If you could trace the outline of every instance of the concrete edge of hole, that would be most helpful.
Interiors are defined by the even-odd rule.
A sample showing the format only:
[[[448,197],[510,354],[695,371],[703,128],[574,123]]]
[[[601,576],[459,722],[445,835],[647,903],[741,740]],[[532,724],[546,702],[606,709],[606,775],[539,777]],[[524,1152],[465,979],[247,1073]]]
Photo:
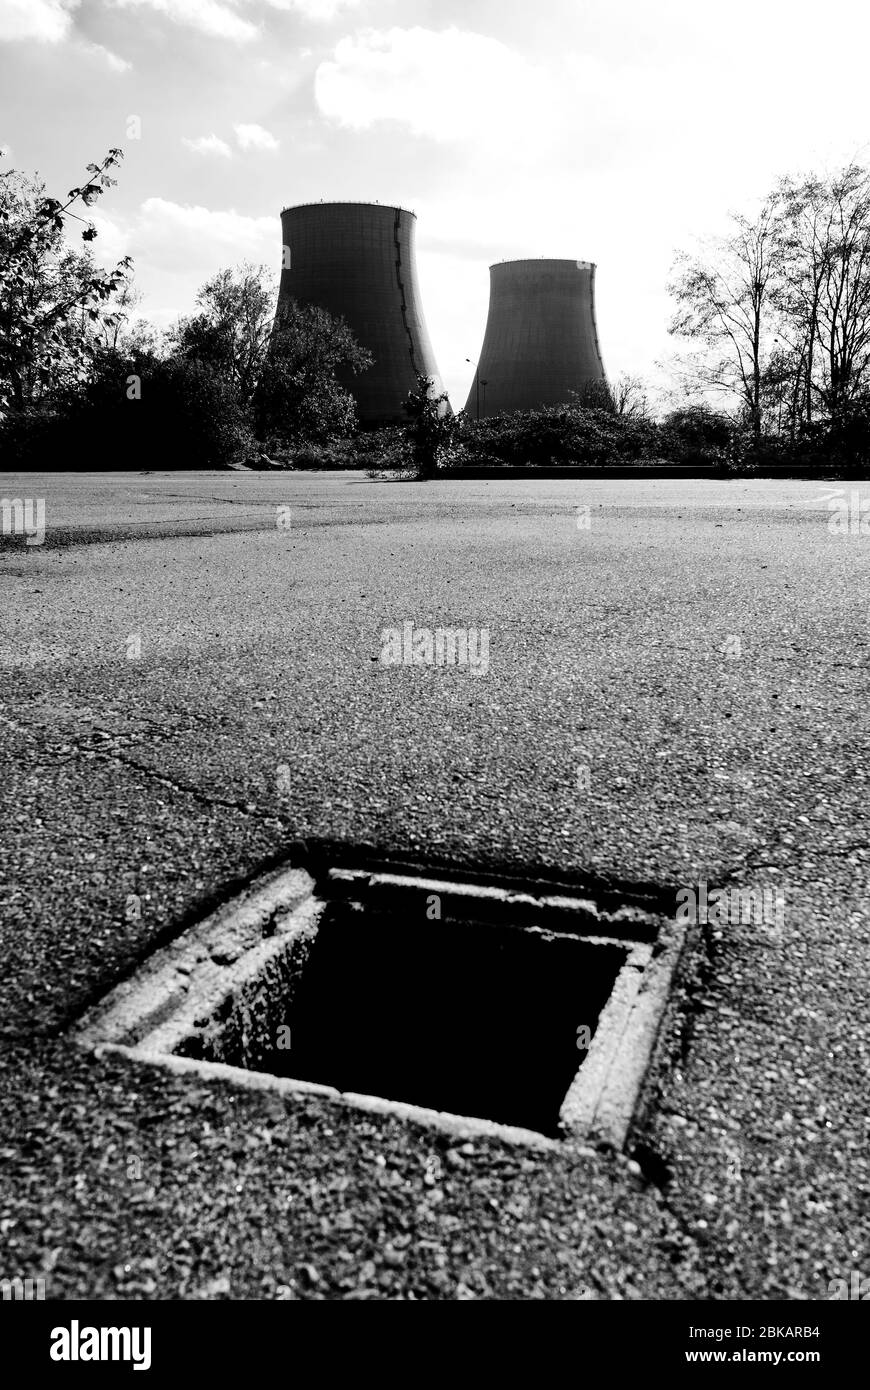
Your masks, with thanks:
[[[622,1151],[625,1146],[662,1025],[672,981],[685,944],[685,931],[676,923],[662,922],[658,943],[636,943],[631,947],[601,1015],[588,1052],[567,1093],[560,1112],[560,1125],[568,1136]]]
[[[576,1148],[588,1143],[623,1149],[652,1056],[684,936],[677,927],[658,920],[657,943],[601,933],[605,914],[592,918],[598,930],[571,933],[591,946],[622,947],[628,954],[600,1016],[591,1045],[563,1101],[559,1116],[563,1139],[477,1117],[461,1116],[374,1096],[360,1095],[252,1070],[222,1060],[180,1055],[178,1050],[219,1030],[225,1012],[243,1013],[256,995],[262,975],[312,941],[327,899],[315,896],[316,882],[305,870],[283,868],[260,879],[160,951],[89,1010],[71,1032],[72,1040],[89,1049],[116,1048],[131,1057],[176,1071],[291,1095],[312,1094],[359,1109],[395,1116],[457,1134],[482,1135],[545,1149]],[[499,906],[502,912],[521,900],[543,910],[547,900],[475,884],[458,885],[437,880],[379,874],[388,890],[397,883],[403,892],[446,891],[476,914],[481,899]],[[373,878],[368,873],[342,871],[329,877],[353,888]],[[560,899],[559,907],[569,902],[588,907],[586,900]],[[547,927],[525,929],[560,936]],[[626,916],[626,925],[634,919],[634,908]]]
[[[270,958],[287,949],[288,939],[314,927],[324,904],[314,897],[315,882],[306,871],[286,868],[259,879],[246,890],[157,952],[86,1013],[70,1032],[73,1040],[86,1047],[103,1043],[148,1044],[160,1051],[170,1051],[196,1030],[195,1019],[212,1016],[245,982],[258,975]]]
[[[340,893],[368,894],[379,906],[394,907],[397,899],[436,894],[441,900],[442,911],[446,917],[457,908],[479,914],[486,908],[504,925],[503,914],[509,910],[515,918],[517,927],[525,925],[525,920],[541,914],[573,924],[582,924],[584,937],[588,929],[605,930],[609,937],[627,937],[631,939],[654,939],[659,919],[636,906],[626,905],[612,912],[602,910],[592,898],[556,893],[542,893],[538,884],[535,892],[484,884],[455,882],[433,876],[370,871],[365,869],[330,869],[328,881]]]
[[[159,1068],[173,1075],[197,1078],[203,1081],[227,1084],[244,1090],[265,1092],[296,1100],[312,1097],[355,1111],[391,1117],[464,1140],[480,1138],[493,1139],[513,1146],[555,1152],[569,1151],[582,1156],[598,1156],[594,1148],[549,1137],[536,1131],[501,1124],[483,1118],[462,1116],[370,1095],[341,1091],[330,1086],[248,1070],[219,1062],[206,1061],[153,1051],[141,1046],[134,1047],[105,1042],[93,1046],[94,1056],[122,1056],[135,1063]]]

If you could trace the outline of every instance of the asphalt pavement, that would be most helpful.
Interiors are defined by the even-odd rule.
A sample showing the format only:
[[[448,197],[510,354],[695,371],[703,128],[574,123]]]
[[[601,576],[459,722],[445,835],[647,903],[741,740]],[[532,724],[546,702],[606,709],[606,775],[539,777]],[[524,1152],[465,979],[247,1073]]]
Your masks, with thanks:
[[[384,482],[350,474],[154,473],[101,475],[0,475],[0,495],[46,499],[45,544],[0,537],[0,748],[2,752],[0,1095],[0,1276],[44,1277],[54,1297],[827,1298],[830,1280],[870,1274],[868,1125],[868,681],[870,536],[831,532],[824,484],[803,481],[551,480]],[[341,844],[430,864],[613,885],[668,900],[703,883],[778,892],[784,915],[774,927],[730,923],[694,931],[631,1155],[533,1153],[484,1139],[465,1146],[392,1118],[229,1090],[83,1054],[65,1035],[78,1015],[162,941],[198,919],[263,868],[300,852],[299,844]],[[485,664],[384,664],[385,631],[486,631]],[[844,488],[870,500],[870,482]],[[128,921],[130,894],[144,910]]]

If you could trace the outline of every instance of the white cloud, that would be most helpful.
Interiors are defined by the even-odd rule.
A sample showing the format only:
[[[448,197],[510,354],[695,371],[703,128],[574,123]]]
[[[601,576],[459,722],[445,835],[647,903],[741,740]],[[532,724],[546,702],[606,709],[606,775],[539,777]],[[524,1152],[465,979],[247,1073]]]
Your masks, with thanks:
[[[248,260],[270,264],[280,264],[280,224],[277,216],[253,217],[231,211],[217,211],[198,205],[182,205],[154,196],[143,203],[129,236],[130,251],[137,258],[137,274],[141,256],[142,264],[186,274],[191,271],[197,276],[197,284],[219,268]]]
[[[381,121],[396,121],[407,125],[413,133],[439,140],[484,140],[496,125],[499,138],[507,143],[521,138],[534,108],[549,105],[550,87],[544,73],[506,45],[493,38],[452,28],[438,32],[420,27],[374,31],[343,38],[336,47],[333,59],[318,66],[315,79],[315,96],[323,115],[343,126],[361,130]]]
[[[279,141],[267,130],[258,124],[253,123],[249,124],[235,124],[234,129],[239,147],[244,150],[250,149],[268,151],[275,151],[279,149]]]
[[[662,68],[624,61],[615,64],[596,56],[567,46],[541,67],[496,38],[455,28],[437,31],[421,27],[393,29],[371,30],[339,40],[331,60],[320,63],[315,76],[315,96],[323,116],[343,127],[360,131],[388,121],[406,127],[412,134],[440,142],[463,143],[470,161],[484,161],[490,174],[494,163],[535,176],[545,171],[548,180],[572,164],[583,169],[612,167],[615,150],[623,163],[643,165],[665,130],[685,146],[693,134],[686,126],[686,108],[696,102],[703,109],[708,74],[672,71],[664,81]]]
[[[221,0],[111,0],[116,8],[149,7],[176,22],[212,36],[237,41],[248,41],[257,37],[260,31],[256,25],[241,17],[232,3],[225,3]]]
[[[113,72],[122,73],[132,69],[132,63],[120,57],[99,43],[87,43],[82,45],[84,50],[101,58]]]
[[[249,41],[261,35],[260,27],[244,16],[240,10],[251,4],[253,0],[109,0],[117,8],[147,7],[166,16],[172,21],[215,37],[238,41]],[[311,22],[329,22],[344,10],[356,7],[362,0],[265,0],[272,9],[292,12]],[[26,9],[34,0],[0,0],[0,6],[9,2]],[[36,4],[58,6],[62,0],[35,0]]]
[[[213,133],[212,134],[195,138],[182,137],[182,143],[196,154],[213,155],[228,159],[233,157],[230,145]]]
[[[358,6],[362,0],[266,0],[272,7],[281,10],[292,10],[298,12],[305,18],[313,22],[328,22],[335,18],[342,10]]]
[[[91,211],[88,220],[92,222],[97,232],[97,238],[89,244],[89,251],[100,265],[113,266],[129,253],[129,228],[119,220],[108,216],[101,212]],[[77,250],[82,249],[79,234],[81,229],[74,231],[67,227],[67,235]]]
[[[261,35],[261,27],[239,11],[252,4],[252,0],[105,0],[109,4],[118,9],[147,8],[164,15],[171,21],[214,37],[243,42],[251,41]],[[69,37],[72,29],[72,13],[81,5],[81,0],[0,0],[0,41],[29,40],[57,43]],[[313,23],[332,22],[341,12],[357,7],[362,0],[264,0],[272,9],[294,13]],[[125,71],[131,65],[104,50],[112,70]],[[92,49],[102,49],[101,44],[86,45]]]
[[[0,41],[35,39],[39,41],[53,43],[63,41],[70,32],[72,25],[72,13],[81,0],[0,0]]]
[[[182,315],[193,311],[197,293],[205,281],[222,269],[247,262],[269,266],[277,283],[281,254],[281,234],[278,216],[250,217],[231,210],[216,211],[202,206],[183,205],[159,198],[149,198],[128,218],[95,212],[92,218],[99,236],[89,245],[99,264],[112,266],[126,254],[134,258],[135,286],[144,296],[134,315],[146,319],[162,330]]]

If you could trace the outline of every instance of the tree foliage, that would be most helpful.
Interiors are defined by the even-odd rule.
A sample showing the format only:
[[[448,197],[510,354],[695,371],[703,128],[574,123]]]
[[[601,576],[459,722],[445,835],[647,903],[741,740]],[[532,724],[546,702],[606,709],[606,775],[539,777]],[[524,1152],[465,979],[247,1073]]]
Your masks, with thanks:
[[[350,436],[358,426],[355,400],[345,384],[348,378],[372,365],[371,353],[360,347],[348,325],[318,307],[290,301],[283,304],[275,322],[254,395],[254,417],[258,437],[265,440],[275,439],[290,446],[303,442],[324,443]]]
[[[734,216],[728,235],[706,243],[696,255],[679,255],[670,287],[677,303],[671,330],[698,350],[682,363],[685,388],[702,398],[715,391],[731,394],[757,446],[762,435],[783,435],[795,446],[813,452],[825,437],[833,450],[845,450],[852,460],[864,433],[856,424],[870,397],[870,171],[852,163],[836,173],[781,180],[754,217]]]
[[[754,435],[761,435],[765,361],[771,334],[771,312],[781,233],[781,211],[776,197],[766,200],[755,219],[734,215],[729,234],[711,241],[694,258],[682,253],[677,259],[677,270],[669,287],[677,305],[670,332],[700,343],[706,351],[693,361],[692,368],[704,387],[735,394]]]
[[[112,302],[127,281],[132,262],[126,257],[110,272],[97,267],[88,247],[98,234],[93,224],[73,210],[79,205],[89,209],[116,180],[106,171],[118,165],[123,152],[113,148],[100,164],[88,164],[88,181],[70,190],[64,200],[46,195],[44,183],[13,169],[0,172],[0,415],[29,408],[58,387],[65,387],[84,374],[95,335],[100,326],[113,326]],[[71,222],[81,223],[85,251],[75,252],[65,238]]]
[[[246,405],[252,401],[267,358],[274,320],[276,287],[268,268],[247,263],[234,269],[224,269],[205,283],[199,291],[196,301],[199,312],[179,322],[169,335],[169,346],[181,359],[197,362],[219,374],[234,388],[240,401]]]
[[[446,393],[436,394],[434,379],[418,373],[416,389],[409,393],[404,409],[408,418],[405,433],[418,477],[425,478],[433,476],[440,467],[448,463],[458,435],[458,422],[451,409]]]
[[[463,462],[469,465],[526,467],[571,466],[607,467],[622,462],[631,464],[659,453],[658,433],[655,424],[639,415],[619,414],[612,408],[586,408],[576,400],[567,404],[495,416],[479,421],[463,421]]]
[[[780,335],[788,351],[794,378],[792,414],[810,421],[820,412],[834,422],[853,411],[870,386],[870,171],[852,164],[839,173],[823,178],[814,176],[798,182],[783,180],[779,189],[784,219],[781,274],[777,303]]]

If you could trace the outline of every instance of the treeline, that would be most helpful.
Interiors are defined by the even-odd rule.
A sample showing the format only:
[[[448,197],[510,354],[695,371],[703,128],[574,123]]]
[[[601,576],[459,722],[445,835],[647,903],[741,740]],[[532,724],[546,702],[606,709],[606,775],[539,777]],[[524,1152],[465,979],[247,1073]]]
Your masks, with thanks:
[[[728,233],[678,257],[670,288],[678,306],[670,330],[685,341],[688,352],[678,361],[684,387],[692,393],[729,397],[751,442],[745,451],[764,460],[769,452],[821,455],[854,465],[870,458],[870,171],[853,163],[835,174],[782,179],[764,200],[756,216],[733,216]]]
[[[613,403],[587,405],[580,396],[568,404],[498,415],[477,421],[460,414],[448,434],[446,421],[441,423],[445,435],[438,453],[438,467],[458,469],[534,467],[543,468],[578,467],[601,468],[673,466],[749,473],[763,466],[777,470],[800,464],[821,472],[843,468],[842,462],[835,464],[827,448],[818,450],[813,458],[806,446],[800,455],[770,438],[763,441],[764,455],[736,417],[695,404],[666,414],[660,421],[641,413],[620,413]],[[374,471],[408,468],[401,429],[387,429],[355,442],[332,456],[329,466],[366,466]]]
[[[277,287],[267,268],[247,265],[215,275],[199,291],[195,312],[161,334],[137,316],[130,258],[105,272],[91,254],[97,229],[81,214],[116,183],[110,172],[123,156],[113,149],[101,164],[88,165],[88,180],[61,199],[50,198],[42,184],[13,169],[0,173],[0,448],[4,467],[100,468],[149,466],[216,467],[332,445],[352,437],[357,428],[356,406],[346,381],[372,362],[345,324],[316,307],[289,304],[275,321]],[[66,235],[75,224],[82,224],[82,250],[72,249]]]
[[[5,467],[97,468],[258,466],[355,467],[429,475],[443,467],[599,466],[660,462],[748,471],[807,466],[829,474],[870,464],[870,173],[854,165],[831,177],[781,181],[754,218],[734,217],[729,234],[678,260],[671,288],[678,306],[671,329],[690,349],[679,358],[678,408],[653,419],[640,383],[630,379],[588,390],[565,405],[477,420],[454,415],[423,378],[406,403],[406,426],[361,433],[350,385],[372,361],[344,323],[313,307],[289,303],[276,323],[277,282],[266,268],[247,265],[219,272],[201,287],[194,312],[161,333],[139,317],[129,257],[108,271],[96,264],[91,244],[98,234],[86,214],[111,187],[123,153],[112,149],[64,199],[51,198],[41,183],[16,170],[0,171],[0,460]],[[80,248],[67,238],[80,228]]]

